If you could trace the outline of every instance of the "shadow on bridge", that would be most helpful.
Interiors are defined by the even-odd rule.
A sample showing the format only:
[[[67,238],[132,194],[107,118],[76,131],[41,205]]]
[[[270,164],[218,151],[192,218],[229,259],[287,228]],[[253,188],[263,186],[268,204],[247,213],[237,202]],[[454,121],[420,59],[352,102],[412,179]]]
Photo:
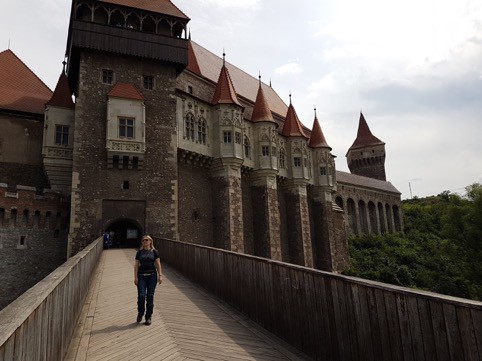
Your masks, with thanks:
[[[137,291],[133,283],[133,268],[135,249],[111,249],[103,252],[77,329],[66,357],[67,361],[82,360],[183,360],[187,359],[222,360],[292,360],[305,359],[295,350],[288,350],[289,346],[260,328],[243,316],[217,301],[164,264],[164,283],[156,289],[153,323],[148,327],[135,322],[136,314]]]

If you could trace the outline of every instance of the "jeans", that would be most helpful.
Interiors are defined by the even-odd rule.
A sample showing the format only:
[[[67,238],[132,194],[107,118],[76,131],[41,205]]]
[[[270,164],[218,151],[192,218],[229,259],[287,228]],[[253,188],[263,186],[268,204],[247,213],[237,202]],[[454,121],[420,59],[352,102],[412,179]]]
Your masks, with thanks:
[[[138,291],[138,315],[143,316],[145,312],[146,319],[151,318],[153,311],[153,302],[154,294],[157,283],[157,273],[152,273],[154,274],[144,276],[140,274],[138,276],[138,283],[137,287]],[[147,299],[147,308],[146,305],[146,297]]]

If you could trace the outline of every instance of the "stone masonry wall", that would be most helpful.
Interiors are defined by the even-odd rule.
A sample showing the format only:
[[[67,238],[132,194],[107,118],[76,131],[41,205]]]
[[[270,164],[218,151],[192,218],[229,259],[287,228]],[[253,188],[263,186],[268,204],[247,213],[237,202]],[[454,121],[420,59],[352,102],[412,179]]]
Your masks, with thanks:
[[[69,204],[63,201],[59,194],[47,191],[43,196],[36,196],[34,187],[17,186],[17,193],[7,192],[6,185],[0,185],[0,192],[0,297],[0,310],[47,275],[66,260],[66,251],[69,210]]]
[[[180,163],[179,166],[179,237],[180,241],[209,246],[213,246],[213,216],[212,201],[211,180],[206,168],[189,165]]]
[[[79,94],[76,100],[72,196],[72,222],[69,236],[71,244],[70,254],[74,254],[102,233],[106,222],[102,214],[102,204],[104,199],[146,201],[146,219],[144,227],[146,233],[168,238],[176,238],[178,230],[177,225],[177,141],[175,117],[176,101],[174,93],[176,80],[175,68],[155,61],[125,56],[113,56],[109,54],[84,51],[81,55],[79,78]],[[114,82],[131,83],[141,89],[145,97],[145,129],[146,149],[142,170],[132,169],[107,169],[106,132],[107,94],[114,86],[101,83],[102,69],[109,69],[114,71]],[[154,76],[154,90],[143,90],[142,75]],[[129,181],[129,189],[123,189],[122,184]]]

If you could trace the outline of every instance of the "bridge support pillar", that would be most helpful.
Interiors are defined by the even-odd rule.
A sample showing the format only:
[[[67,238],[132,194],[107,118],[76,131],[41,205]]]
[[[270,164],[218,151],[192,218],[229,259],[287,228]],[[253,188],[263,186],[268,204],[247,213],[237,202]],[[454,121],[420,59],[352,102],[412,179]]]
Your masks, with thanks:
[[[312,197],[312,212],[314,228],[313,237],[314,268],[332,272],[340,272],[349,264],[349,258],[346,227],[344,216],[344,211],[333,202],[332,203],[331,189],[326,189],[322,187],[314,187],[311,193]]]
[[[309,214],[307,196],[306,181],[302,180],[292,180],[287,183],[285,187],[287,224],[289,252],[290,258],[289,262],[308,267],[313,267],[313,261],[312,246],[310,234]]]
[[[280,237],[280,218],[278,198],[276,173],[272,171],[269,170],[265,171],[257,171],[253,173],[252,178],[251,189],[253,209],[254,247],[254,255],[281,261],[282,257]]]
[[[213,215],[215,213],[214,224],[214,246],[220,248],[244,254],[243,219],[242,190],[241,183],[241,169],[242,159],[216,159],[211,166],[212,174]]]

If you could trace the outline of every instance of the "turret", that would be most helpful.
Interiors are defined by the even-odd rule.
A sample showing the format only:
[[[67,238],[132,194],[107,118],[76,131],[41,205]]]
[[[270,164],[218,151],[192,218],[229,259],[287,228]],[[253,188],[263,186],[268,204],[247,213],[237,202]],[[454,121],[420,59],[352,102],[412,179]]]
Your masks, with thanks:
[[[380,180],[386,181],[385,166],[385,143],[372,134],[362,113],[360,113],[359,125],[356,139],[346,154],[348,166],[351,172],[351,173]]]
[[[242,126],[244,109],[239,102],[237,98],[236,92],[224,60],[225,54],[223,54],[223,65],[221,69],[216,88],[213,96],[212,103],[214,107],[213,115],[214,125],[214,132],[217,136],[219,146],[215,152],[215,156],[224,159],[237,159],[241,165],[243,156],[243,141]]]
[[[277,146],[277,139],[278,135],[276,130],[278,126],[273,117],[267,101],[264,94],[261,81],[261,77],[259,77],[259,86],[257,95],[253,110],[251,121],[254,123],[255,138],[259,141],[256,142],[257,150],[255,160],[255,168],[261,170],[273,170],[277,171],[278,167],[278,159],[277,155],[278,151]]]
[[[289,160],[291,172],[290,173],[290,178],[297,180],[308,180],[310,177],[309,171],[310,167],[307,146],[307,141],[308,137],[304,132],[301,123],[291,102],[291,94],[290,97],[290,103],[281,134],[286,137],[287,159]]]
[[[335,166],[334,157],[331,153],[332,148],[327,143],[316,115],[316,107],[315,110],[315,116],[313,126],[308,145],[313,149],[313,162],[315,171],[314,176],[314,185],[324,188],[330,195],[333,190],[334,191],[336,186],[335,171]]]
[[[43,137],[43,141],[42,152],[44,168],[50,183],[51,188],[62,191],[64,194],[69,195],[71,187],[73,151],[74,117],[74,104],[72,98],[72,94],[64,68],[60,76],[54,92],[51,98],[46,104]]]

